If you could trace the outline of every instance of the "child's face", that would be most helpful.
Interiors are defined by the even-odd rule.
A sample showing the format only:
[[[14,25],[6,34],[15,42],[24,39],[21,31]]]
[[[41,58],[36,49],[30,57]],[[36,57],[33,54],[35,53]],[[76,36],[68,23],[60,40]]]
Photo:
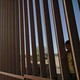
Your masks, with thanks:
[[[67,50],[68,51],[72,50],[71,49],[70,44],[66,44],[65,47]]]

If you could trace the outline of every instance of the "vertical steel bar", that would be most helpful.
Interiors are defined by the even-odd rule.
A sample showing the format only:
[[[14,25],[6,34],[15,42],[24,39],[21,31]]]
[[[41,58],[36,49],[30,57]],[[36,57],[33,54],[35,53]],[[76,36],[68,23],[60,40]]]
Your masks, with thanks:
[[[1,39],[2,37],[1,41],[2,39],[1,43],[2,42],[1,55],[1,70],[2,72],[3,64],[3,1],[1,0],[1,2],[2,6],[1,4],[2,9],[0,10],[2,10],[1,15],[2,16],[1,19],[2,17],[1,24],[1,30],[2,35]],[[3,80],[3,76],[1,74],[1,80]]]
[[[0,12],[1,10],[0,15],[0,27],[1,25],[0,30],[0,72],[1,70],[1,51],[2,53],[1,48],[1,38],[2,34],[1,36],[2,31],[2,27],[1,22],[2,24],[1,20],[2,22],[2,15],[1,17],[2,11],[2,5],[1,0],[0,1]],[[0,74],[0,78],[1,80],[1,76]]]
[[[79,55],[80,51],[80,43],[79,45],[80,41],[79,43],[79,38],[77,30],[77,27],[74,14],[72,3],[72,0],[63,0],[65,13],[67,25],[69,35],[71,46],[73,58],[76,72],[77,78],[77,80],[80,80],[80,57],[79,59],[80,53]]]
[[[2,54],[2,45],[1,47],[2,43],[2,0],[0,0],[0,27],[1,25],[0,30],[0,70],[1,72],[2,62],[2,56],[1,58]],[[0,79],[2,79],[2,75],[0,75]]]
[[[5,72],[9,71],[8,70],[8,54],[7,56],[8,52],[8,1],[6,1],[6,8],[7,6],[6,11],[6,25],[7,29],[5,30],[7,31],[6,35],[7,33],[6,38],[6,50],[5,57],[6,55],[5,60],[6,60],[5,63],[6,69],[5,67]],[[8,77],[6,75],[6,80],[8,80]]]
[[[11,47],[11,53],[12,55],[11,54],[12,60],[12,65],[11,63],[12,67],[12,71],[11,72],[15,74],[16,72],[16,60],[15,56],[16,58],[15,49],[15,5],[14,0],[12,0],[10,4],[11,10],[11,18],[10,16],[11,20],[11,31],[10,29],[11,33],[11,45],[10,43]],[[15,66],[14,67],[14,65],[15,65]]]
[[[10,32],[11,28],[11,5],[10,7],[11,0],[8,0],[8,55],[7,53],[8,57],[7,55],[8,63],[7,62],[8,66],[8,72],[11,72],[12,65],[11,67],[12,62],[12,58],[10,57],[12,57],[11,50],[11,30]]]
[[[3,27],[3,48],[2,49],[3,53],[3,57],[2,55],[3,59],[3,62],[2,67],[3,65],[3,70],[1,71],[4,71],[4,59],[5,47],[5,23],[4,25],[5,21],[5,18],[4,20],[5,16],[5,5],[4,7],[5,3],[5,0],[3,0],[3,23],[2,21]]]
[[[60,62],[61,66],[62,78],[64,80],[72,80],[70,78],[68,65],[67,60],[67,56],[65,56],[66,54],[64,45],[64,41],[62,28],[61,17],[60,16],[59,7],[58,0],[52,0],[53,8],[54,22],[56,35],[58,48],[59,52]],[[66,68],[65,66],[66,64]]]
[[[12,9],[11,4],[11,0],[9,1],[10,3],[9,7],[10,9],[10,16],[9,20],[10,18],[9,25],[9,41],[10,39],[9,46],[9,58],[10,64],[9,62],[10,73],[12,73],[12,29],[11,31],[12,25],[11,26],[12,22],[11,17],[12,17],[11,12]]]
[[[45,17],[44,15],[46,28],[47,41],[49,54],[49,63],[50,77],[52,79],[57,79],[56,71],[55,60],[54,55],[53,44],[52,40],[51,31],[50,20],[48,6],[48,0],[43,0],[44,11]]]
[[[6,20],[5,23],[5,42],[6,40],[5,47],[5,57],[4,55],[5,59],[4,57],[5,61],[5,70],[6,72],[8,67],[7,64],[7,49],[8,47],[7,46],[8,36],[7,32],[8,34],[7,27],[8,27],[7,24],[7,14],[8,16],[7,11],[7,1],[5,2],[6,4],[6,8],[5,12],[6,10],[5,15],[6,13],[5,20]]]
[[[16,53],[15,51],[16,55],[16,74],[21,74],[20,69],[20,46],[19,42],[20,44],[19,35],[19,11],[18,0],[15,0],[15,34],[14,32],[15,36],[15,49]]]
[[[42,77],[46,77],[47,75],[46,74],[46,69],[45,60],[44,47],[43,42],[43,38],[42,34],[43,36],[42,31],[41,20],[40,9],[39,0],[35,0],[36,10],[37,23],[38,35],[39,44],[40,54],[40,65],[41,75]]]
[[[1,43],[2,36],[1,32],[2,34],[2,1],[0,0],[0,27],[1,25],[0,30],[0,53],[2,52],[1,49],[1,45],[2,41]],[[1,54],[0,55],[0,72],[1,70]],[[1,76],[0,74],[0,78],[1,80]]]
[[[32,74],[32,67],[30,57],[30,46],[29,42],[30,44],[29,38],[29,34],[28,21],[28,15],[27,4],[27,0],[24,0],[24,11],[25,23],[25,29],[26,41],[26,56],[27,62],[26,60],[27,64],[27,74]]]
[[[3,9],[3,14],[2,27],[3,36],[3,40],[2,53],[2,62],[3,60],[2,65],[2,71],[4,71],[5,66],[4,68],[5,62],[4,58],[5,50],[5,5],[4,7],[5,3],[5,0],[3,0],[3,7],[2,5]],[[5,79],[3,74],[2,76],[2,80],[4,80]]]
[[[33,63],[33,75],[38,75],[39,74],[38,71],[37,59],[36,48],[35,35],[34,23],[33,10],[33,5],[32,0],[29,0],[29,4],[30,16],[30,21],[31,33],[31,37],[32,47],[32,51]]]
[[[3,57],[4,61],[4,71],[8,70],[7,69],[7,58],[6,60],[7,56],[7,1],[5,0],[4,4],[5,2],[5,7],[4,12],[5,10],[4,15],[4,24],[3,22],[4,26],[4,59]],[[6,76],[2,76],[4,77],[4,80],[7,80],[7,77]]]
[[[3,39],[2,41],[2,34],[3,36],[2,31],[2,12],[3,14],[2,10],[3,12],[2,5],[2,0],[0,0],[0,27],[1,25],[0,30],[0,72],[2,69],[2,43]],[[0,79],[2,80],[2,75],[0,75]]]
[[[8,33],[9,29],[8,31],[9,26],[9,22],[8,22],[10,14],[9,16],[9,0],[7,2],[7,60],[8,64],[7,62],[7,68],[6,72],[10,71],[9,70],[9,48],[8,50],[9,46],[9,43],[8,45],[9,41],[8,38],[9,40],[9,34],[8,36],[9,32]]]
[[[25,56],[24,43],[24,33],[23,20],[23,11],[22,6],[23,8],[22,4],[22,0],[18,0],[19,2],[19,16],[20,24],[19,22],[20,32],[20,38],[21,44],[20,42],[21,46],[20,44],[21,48],[21,55],[20,53],[21,59],[21,75],[24,75],[25,71]]]
[[[4,41],[5,43],[4,39],[4,34],[5,36],[4,31],[5,33],[4,28],[5,24],[4,26],[5,21],[4,23],[5,19],[4,20],[5,13],[5,9],[4,4],[5,6],[5,1],[3,0],[3,5],[2,6],[3,10],[3,14],[2,19],[3,17],[2,22],[2,31],[3,37],[1,38],[3,38],[2,51],[2,71],[4,71]]]

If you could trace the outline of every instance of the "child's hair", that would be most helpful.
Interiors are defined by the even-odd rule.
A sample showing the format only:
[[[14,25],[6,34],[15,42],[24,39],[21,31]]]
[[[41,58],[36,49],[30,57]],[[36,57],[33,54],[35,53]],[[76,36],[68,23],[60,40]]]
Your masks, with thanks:
[[[65,45],[68,44],[70,44],[70,41],[68,39],[65,43]]]

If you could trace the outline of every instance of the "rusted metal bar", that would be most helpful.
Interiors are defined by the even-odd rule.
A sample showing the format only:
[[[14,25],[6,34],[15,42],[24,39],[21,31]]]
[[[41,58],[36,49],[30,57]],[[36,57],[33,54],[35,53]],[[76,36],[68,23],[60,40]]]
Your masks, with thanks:
[[[2,0],[0,0],[0,12],[1,10],[0,15],[0,27],[1,25],[0,30],[0,72],[2,69],[2,40],[3,42],[2,37]],[[2,80],[2,75],[0,75],[0,79]]]
[[[24,75],[24,78],[32,80],[47,80],[47,78],[40,77],[31,75]]]
[[[42,31],[41,20],[40,9],[39,0],[35,0],[36,10],[37,23],[38,35],[39,44],[40,58],[40,69],[41,73],[40,73],[42,77],[46,77],[47,75],[46,74],[46,69],[45,60],[44,47],[43,42],[43,38],[42,34],[43,36]]]
[[[6,5],[6,7],[5,12],[6,10],[5,15],[6,13],[5,20],[5,51],[4,49],[5,53],[4,58],[5,62],[5,66],[4,64],[5,70],[3,71],[7,71],[8,66],[7,65],[7,58],[6,60],[7,56],[7,46],[8,36],[7,32],[8,34],[7,27],[7,14],[8,16],[7,11],[7,0],[5,3]]]
[[[12,56],[11,54],[12,59],[12,63],[11,66],[12,64],[11,71],[11,72],[15,74],[16,72],[16,60],[15,56],[16,58],[15,49],[15,5],[14,0],[12,0],[10,4],[11,10],[11,14],[10,12],[11,16],[10,19],[11,17],[11,27],[10,25],[11,29],[10,32],[11,30],[11,36],[10,34],[11,38],[11,45],[10,43],[11,47],[11,52]],[[15,66],[14,67],[14,65],[15,65]]]
[[[12,17],[11,13],[12,9],[11,4],[11,0],[10,1],[10,7],[9,5],[10,9],[10,15],[9,28],[9,35],[8,33],[9,37],[9,41],[10,39],[9,46],[9,58],[10,64],[9,62],[10,73],[12,73],[12,22],[11,17]],[[10,62],[10,60],[11,60],[11,61]]]
[[[59,7],[58,0],[52,0],[53,9],[54,21],[55,29],[57,42],[59,54],[61,67],[62,77],[63,80],[71,80],[70,77],[68,65],[67,60],[67,56],[65,56],[66,54],[64,45],[64,41],[62,28],[61,17],[60,16]],[[65,66],[66,64],[66,68]]]
[[[4,71],[7,71],[7,58],[6,60],[7,56],[7,1],[5,0],[4,4],[5,2],[4,6],[5,4],[5,7],[4,12],[5,10],[4,15],[4,24],[3,22],[4,26],[4,59],[3,57],[4,61]],[[7,77],[5,76],[2,77],[4,78],[2,79],[7,80]],[[6,14],[6,15],[5,16],[5,14]]]
[[[39,77],[38,76],[26,75],[23,76],[10,73],[5,72],[1,72],[0,70],[0,74],[6,76],[11,77],[11,80],[13,79],[13,80],[17,79],[18,80],[24,80],[24,78],[28,80],[28,79],[31,80],[47,80],[47,78]],[[9,78],[8,80],[10,80]]]
[[[49,54],[49,65],[50,75],[50,79],[54,79],[57,80],[56,69],[55,63],[54,52],[53,47],[52,36],[51,32],[50,19],[49,15],[48,2],[47,0],[43,0],[44,12],[45,16],[44,14],[46,28],[47,41]]]
[[[27,0],[24,0],[24,11],[25,23],[25,29],[26,41],[26,56],[27,68],[26,66],[27,70],[27,74],[32,74],[32,67],[30,57],[30,46],[29,42],[30,44],[29,37],[29,33],[28,20],[28,15],[27,4]]]
[[[0,74],[6,76],[17,79],[19,79],[23,80],[24,78],[24,76],[14,74],[5,72],[1,72],[0,70]],[[9,80],[10,80],[10,79],[9,78]],[[11,80],[12,80],[12,79],[11,78]]]
[[[15,34],[14,32],[15,36],[15,47],[16,59],[16,74],[21,74],[20,69],[20,46],[19,33],[19,11],[18,0],[15,0]]]
[[[5,1],[3,0],[2,5],[3,12],[2,10],[3,13],[2,18],[3,18],[2,21],[2,36],[3,34],[2,41],[3,39],[2,46],[2,71],[4,71],[4,49],[5,51],[4,47],[5,49],[4,45],[5,39],[4,41],[5,34],[5,30],[4,32],[5,26],[4,22],[5,23],[4,15],[5,17],[5,9],[4,4],[5,6]]]
[[[80,80],[80,57],[79,59],[80,53],[79,55],[80,51],[80,45],[79,38],[78,34],[77,27],[74,14],[72,3],[72,0],[63,0],[65,13],[67,25],[69,35],[71,46],[73,58],[76,72],[77,78],[77,80]]]
[[[5,48],[6,44],[6,38],[5,40],[6,34],[6,23],[5,25],[6,21],[6,14],[5,16],[6,10],[6,2],[7,1],[3,0],[3,6],[2,4],[3,8],[3,15],[2,26],[3,30],[1,31],[3,31],[2,36],[3,34],[3,42],[2,51],[3,57],[2,55],[3,62],[2,67],[3,65],[3,70],[1,71],[5,71],[5,54],[6,46]],[[6,79],[5,78],[5,76],[2,76],[2,80]],[[5,5],[5,6],[4,7],[4,5]]]
[[[2,45],[1,48],[2,46],[1,50],[2,48],[1,53],[1,71],[3,71],[3,16],[4,15],[3,12],[3,1],[1,1],[2,5],[1,6],[2,9],[0,10],[2,11],[1,14],[2,17],[0,18],[2,19],[1,24],[1,26],[2,30],[1,28],[2,35],[1,39],[2,37],[1,41],[2,39],[1,43],[2,41]],[[1,80],[3,80],[3,76],[1,74]]]
[[[19,6],[19,23],[20,35],[19,33],[20,39],[20,45],[21,49],[20,47],[21,51],[21,55],[20,53],[21,61],[21,75],[24,75],[25,73],[25,55],[24,42],[24,32],[23,19],[23,8],[22,1],[24,0],[18,0]]]
[[[31,80],[47,80],[47,78],[40,77],[31,75],[25,75],[23,76],[10,73],[0,71],[0,74],[6,76],[11,77],[11,80],[13,79],[13,80],[17,79],[18,80],[24,80],[24,78],[28,80],[28,79]],[[10,80],[9,78],[8,80]]]
[[[38,75],[39,74],[38,71],[37,59],[36,48],[35,35],[34,23],[33,10],[33,5],[32,0],[29,0],[29,4],[30,16],[30,23],[31,27],[30,25],[31,29],[31,36],[32,48],[32,54],[33,66],[33,75]]]
[[[8,59],[8,64],[7,62],[8,66],[8,72],[11,72],[11,69],[12,65],[11,67],[12,62],[12,58],[10,57],[12,57],[11,50],[11,31],[10,33],[11,27],[11,21],[10,16],[11,18],[11,14],[10,11],[11,13],[10,0],[8,0],[8,16],[7,14],[8,18],[8,24],[7,22],[8,28],[8,54],[6,55],[8,55],[6,59]]]
[[[1,10],[0,15],[0,27],[1,25],[0,30],[0,70],[1,72],[1,67],[2,61],[1,63],[2,58],[1,60],[2,52],[2,46],[1,48],[2,42],[2,33],[1,35],[2,31],[2,1],[0,0],[0,12]],[[0,78],[1,80],[1,76],[0,74]]]

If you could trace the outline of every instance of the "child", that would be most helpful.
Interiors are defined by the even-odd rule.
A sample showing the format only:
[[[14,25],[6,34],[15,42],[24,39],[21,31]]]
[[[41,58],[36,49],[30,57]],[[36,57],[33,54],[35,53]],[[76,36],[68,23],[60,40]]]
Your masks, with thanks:
[[[66,55],[67,57],[69,69],[71,78],[71,80],[77,80],[76,77],[76,75],[74,65],[72,56],[71,52],[71,48],[69,40],[67,40],[65,44],[66,53],[68,53]]]

